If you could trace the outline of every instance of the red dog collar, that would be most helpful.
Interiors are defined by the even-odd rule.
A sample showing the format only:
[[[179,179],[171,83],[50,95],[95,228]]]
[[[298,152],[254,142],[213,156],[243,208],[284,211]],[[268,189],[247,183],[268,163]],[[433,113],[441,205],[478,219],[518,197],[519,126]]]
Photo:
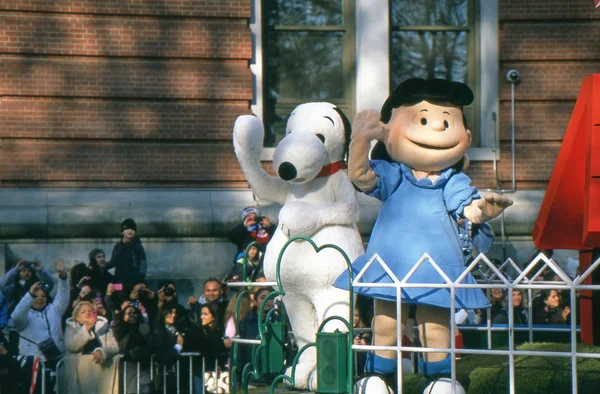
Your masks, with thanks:
[[[323,177],[331,175],[335,173],[340,170],[346,169],[347,168],[344,162],[343,161],[339,161],[327,165],[323,167],[319,173],[318,172],[317,177]]]

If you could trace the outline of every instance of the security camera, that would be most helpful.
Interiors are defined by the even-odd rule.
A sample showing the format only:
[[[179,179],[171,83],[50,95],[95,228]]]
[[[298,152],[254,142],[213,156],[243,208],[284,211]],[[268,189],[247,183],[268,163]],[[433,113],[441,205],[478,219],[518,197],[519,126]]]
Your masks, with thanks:
[[[509,70],[506,74],[506,80],[510,83],[517,83],[520,79],[520,74],[517,70],[511,69],[513,70]]]

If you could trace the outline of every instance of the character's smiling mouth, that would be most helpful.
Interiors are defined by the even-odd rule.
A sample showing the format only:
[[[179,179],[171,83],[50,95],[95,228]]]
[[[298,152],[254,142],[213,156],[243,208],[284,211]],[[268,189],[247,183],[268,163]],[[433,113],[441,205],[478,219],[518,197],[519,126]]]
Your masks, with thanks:
[[[436,150],[448,150],[453,148],[457,145],[446,147],[442,147],[429,145],[415,142],[416,141],[409,140],[409,141],[418,146],[425,149]]]

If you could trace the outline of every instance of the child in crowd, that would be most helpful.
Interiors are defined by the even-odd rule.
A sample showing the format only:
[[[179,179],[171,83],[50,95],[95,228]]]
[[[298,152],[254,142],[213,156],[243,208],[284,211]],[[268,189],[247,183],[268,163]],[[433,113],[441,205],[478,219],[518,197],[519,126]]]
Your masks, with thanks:
[[[140,238],[136,236],[137,226],[133,219],[127,218],[121,224],[122,239],[116,244],[113,249],[110,262],[106,263],[106,269],[115,268],[115,283],[121,284],[130,290],[134,283],[145,280],[146,277],[147,263],[145,251]]]
[[[260,216],[260,212],[254,207],[246,207],[241,214],[242,222],[230,231],[228,239],[238,247],[237,253],[243,252],[247,245],[255,241],[262,245],[266,245],[270,240],[276,228],[271,222],[269,218],[265,216]]]

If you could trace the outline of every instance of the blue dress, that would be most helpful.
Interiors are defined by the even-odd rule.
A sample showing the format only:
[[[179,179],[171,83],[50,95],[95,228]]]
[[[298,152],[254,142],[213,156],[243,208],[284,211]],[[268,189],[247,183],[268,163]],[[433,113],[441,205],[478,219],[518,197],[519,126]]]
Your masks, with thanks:
[[[433,182],[428,178],[417,180],[409,167],[403,164],[374,160],[369,163],[379,178],[375,189],[365,193],[382,201],[382,205],[365,254],[358,257],[351,266],[355,278],[375,252],[379,255],[399,280],[403,279],[424,253],[428,254],[453,282],[465,271],[465,265],[456,220],[471,201],[480,197],[466,175],[451,168],[446,170]],[[450,308],[450,289],[430,288],[405,288],[401,290],[402,303],[423,304]],[[490,305],[481,289],[456,289],[456,308],[484,308]],[[446,283],[429,261],[424,261],[410,278],[407,283]],[[394,283],[381,265],[375,260],[361,278],[359,283]],[[383,300],[396,301],[396,288],[355,287],[355,292]],[[333,283],[337,288],[348,289],[348,270]],[[460,283],[477,283],[470,274]]]

